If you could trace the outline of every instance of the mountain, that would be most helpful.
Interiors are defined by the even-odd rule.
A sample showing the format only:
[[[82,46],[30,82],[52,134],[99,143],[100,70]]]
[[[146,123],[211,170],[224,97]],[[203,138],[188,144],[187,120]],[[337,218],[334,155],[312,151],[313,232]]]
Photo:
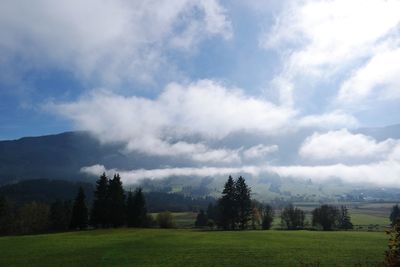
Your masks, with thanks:
[[[66,132],[60,134],[35,137],[26,137],[16,140],[0,141],[0,185],[13,182],[30,179],[63,179],[73,181],[79,181],[83,179],[88,179],[92,181],[93,177],[88,177],[79,170],[83,167],[97,164],[101,164],[108,168],[128,169],[141,168],[151,168],[158,167],[162,164],[167,164],[172,161],[168,158],[156,157],[151,157],[138,153],[125,153],[123,144],[118,143],[106,144],[102,144],[95,138],[87,132]]]
[[[45,203],[50,203],[56,200],[71,201],[76,197],[79,187],[83,188],[86,196],[86,200],[90,203],[93,197],[94,185],[90,183],[80,182],[73,182],[61,180],[36,179],[32,180],[26,180],[16,183],[8,184],[0,187],[0,196],[4,196],[9,200],[18,205],[35,201]]]
[[[102,165],[107,169],[129,170],[140,169],[156,169],[168,167],[202,167],[201,162],[194,162],[184,157],[152,156],[137,152],[127,151],[123,143],[102,143],[88,132],[66,132],[61,134],[33,137],[26,137],[16,140],[0,141],[0,185],[31,179],[44,179],[93,182],[97,177],[82,173],[81,168],[87,166]],[[297,153],[304,139],[315,131],[324,131],[315,129],[303,129],[284,135],[271,137],[259,134],[239,133],[232,134],[221,140],[209,140],[208,146],[214,148],[238,149],[240,145],[245,148],[260,144],[270,145],[275,144],[279,146],[279,151],[268,156],[257,163],[265,161],[278,165],[293,165],[298,164]],[[313,192],[309,194],[320,194],[321,190],[318,184],[310,184],[306,181],[302,183],[288,178],[282,179],[276,175],[264,175],[253,180],[259,185],[253,192],[261,195],[267,191],[273,194],[299,194],[303,191]],[[151,188],[156,188],[164,190],[167,186],[171,192],[182,190],[200,195],[204,192],[216,192],[223,185],[223,181],[215,182],[206,179],[206,186],[202,185],[202,180],[191,177],[173,177],[160,181],[148,181],[142,185]],[[400,124],[381,128],[364,128],[353,130],[353,132],[371,136],[380,141],[389,138],[400,139]],[[344,187],[341,182],[333,180],[330,184],[332,189],[329,193],[343,193],[336,191]],[[250,165],[255,163],[248,161],[243,163]],[[235,162],[229,166],[236,167]],[[323,191],[328,192],[327,186]]]

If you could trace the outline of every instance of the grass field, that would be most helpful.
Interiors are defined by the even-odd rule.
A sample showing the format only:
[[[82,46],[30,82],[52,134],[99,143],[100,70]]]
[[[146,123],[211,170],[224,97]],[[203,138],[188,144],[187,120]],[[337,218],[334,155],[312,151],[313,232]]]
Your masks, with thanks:
[[[389,218],[391,208],[395,203],[350,203],[346,205],[348,207],[352,222],[354,225],[354,230],[361,231],[382,231],[387,230],[390,223]],[[196,219],[197,213],[191,212],[178,212],[173,214],[176,228],[193,228]],[[308,227],[311,226],[312,217],[311,212],[314,208],[319,206],[320,204],[316,203],[312,203],[307,205],[301,204],[296,206],[306,211],[306,222]],[[273,223],[273,229],[281,229],[280,211],[276,211],[275,217]],[[155,219],[158,213],[152,213],[152,214]]]
[[[358,263],[364,266],[373,266],[383,259],[388,237],[383,232],[355,232],[283,231],[254,231],[232,232],[214,231],[146,229],[120,229],[116,230],[101,230],[42,235],[11,237],[0,237],[0,266],[243,266],[300,266],[300,262],[318,263],[322,266],[351,266]]]

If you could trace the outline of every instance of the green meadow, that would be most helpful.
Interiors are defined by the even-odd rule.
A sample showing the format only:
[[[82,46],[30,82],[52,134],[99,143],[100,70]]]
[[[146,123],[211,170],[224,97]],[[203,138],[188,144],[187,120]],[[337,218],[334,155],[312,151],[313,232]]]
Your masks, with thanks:
[[[277,230],[263,231],[259,230],[227,232],[223,231],[207,231],[184,229],[119,229],[115,230],[98,230],[39,235],[0,237],[0,266],[301,266],[301,263],[310,263],[314,266],[352,266],[356,264],[363,266],[374,266],[383,259],[388,237],[384,232],[336,231],[329,232],[315,231],[281,231]]]

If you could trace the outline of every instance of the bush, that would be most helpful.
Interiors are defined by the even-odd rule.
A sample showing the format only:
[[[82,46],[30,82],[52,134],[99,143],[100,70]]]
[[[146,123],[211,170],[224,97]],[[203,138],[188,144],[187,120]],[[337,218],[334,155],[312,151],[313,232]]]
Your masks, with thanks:
[[[173,217],[171,212],[167,211],[165,212],[158,213],[157,218],[157,222],[160,228],[173,228],[175,225]]]

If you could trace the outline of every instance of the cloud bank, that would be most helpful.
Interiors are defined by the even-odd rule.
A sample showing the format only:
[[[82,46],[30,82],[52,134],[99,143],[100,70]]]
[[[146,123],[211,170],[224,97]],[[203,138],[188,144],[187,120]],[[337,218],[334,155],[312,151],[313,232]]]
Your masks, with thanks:
[[[202,142],[188,142],[182,140],[192,136],[199,135],[204,140],[215,139],[219,140],[232,133],[240,131],[249,132],[261,132],[267,135],[275,135],[287,130],[295,114],[293,110],[278,106],[266,101],[248,96],[238,89],[226,88],[222,84],[209,80],[203,80],[187,85],[171,84],[154,100],[134,96],[124,97],[108,92],[101,92],[95,91],[76,102],[60,104],[49,104],[49,108],[72,120],[78,129],[88,129],[104,142],[125,142],[127,149],[142,152],[151,155],[180,156],[188,156],[192,159],[199,162],[240,162],[240,144],[236,150],[223,149],[212,149]],[[275,147],[267,147],[261,146],[244,151],[245,157],[260,157],[276,149]]]

